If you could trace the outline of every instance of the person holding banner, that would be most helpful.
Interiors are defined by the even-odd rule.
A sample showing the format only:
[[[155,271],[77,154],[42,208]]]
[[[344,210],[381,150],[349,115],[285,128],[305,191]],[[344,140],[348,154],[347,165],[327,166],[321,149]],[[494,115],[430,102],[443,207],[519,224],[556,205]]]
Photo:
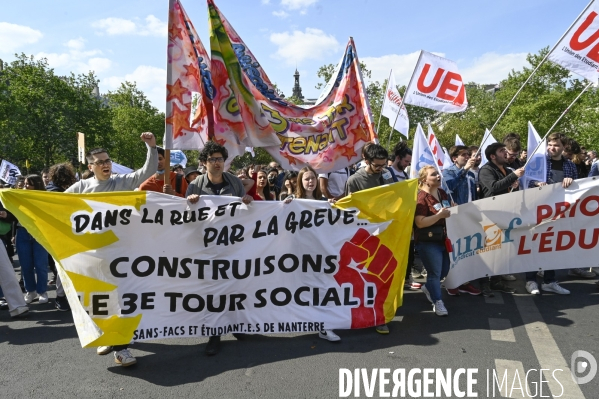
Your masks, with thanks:
[[[569,141],[567,137],[561,133],[556,132],[550,134],[547,138],[547,152],[546,156],[547,164],[547,183],[533,180],[529,181],[529,187],[538,187],[549,184],[561,183],[563,188],[568,188],[578,177],[576,165],[571,161],[564,157],[563,153]],[[543,273],[543,282],[542,287],[543,291],[547,291],[565,295],[570,294],[570,291],[560,286],[555,278],[555,270],[545,270]],[[526,288],[529,293],[536,295],[540,294],[536,280],[537,272],[526,272]],[[568,275],[575,277],[589,278],[593,278],[597,275],[593,272],[579,268],[569,269]]]
[[[450,266],[449,254],[447,250],[447,236],[445,219],[452,215],[448,209],[451,205],[447,193],[441,189],[441,176],[434,166],[428,165],[419,170],[418,181],[418,192],[414,223],[415,227],[414,232],[415,244],[424,266],[427,271],[427,280],[422,289],[428,299],[433,305],[433,311],[439,316],[447,316],[448,312],[441,297],[441,290],[440,281],[447,276]]]
[[[471,170],[475,164],[475,158],[471,157],[470,149],[466,146],[462,145],[457,145],[450,148],[449,153],[454,164],[443,171],[445,178],[445,183],[451,192],[453,201],[458,205],[464,204],[473,201],[477,199],[476,186],[476,178],[474,174]],[[447,289],[448,294],[454,296],[464,292],[473,295],[480,295],[481,291],[475,287],[469,282],[467,282],[454,289]]]
[[[327,200],[322,194],[319,186],[318,175],[309,165],[300,170],[297,179],[297,188],[295,194],[287,196],[284,202],[287,204],[291,202],[294,198],[300,199],[317,200]],[[319,338],[334,342],[340,341],[341,339],[332,329],[325,329],[320,331],[319,332]],[[328,199],[330,203],[336,202],[336,199]]]
[[[144,166],[140,169],[132,173],[112,175],[112,162],[106,150],[101,148],[92,149],[86,155],[89,171],[93,172],[93,177],[86,179],[82,179],[71,186],[64,192],[69,193],[86,193],[101,192],[124,191],[133,191],[144,181],[156,172],[158,164],[158,153],[155,136],[150,132],[145,132],[141,134],[140,139],[146,144],[147,150],[147,156]],[[97,349],[97,355],[105,355],[114,351],[115,362],[120,365],[125,367],[136,364],[137,360],[130,352],[127,345],[120,345],[118,346],[99,346]],[[65,295],[60,278],[56,279],[56,289],[57,297]]]
[[[363,162],[367,165],[359,169],[349,177],[345,187],[345,194],[346,196],[359,191],[384,185],[393,183],[392,177],[389,171],[385,168],[387,164],[388,152],[385,148],[378,144],[368,143],[362,149]],[[389,329],[386,323],[375,327],[376,332],[380,334],[389,334]]]
[[[4,299],[8,308],[11,318],[24,317],[28,315],[29,309],[23,296],[18,282],[15,275],[13,265],[7,254],[6,250],[3,245],[0,245],[0,297]],[[0,211],[2,213],[7,213],[7,211]]]
[[[513,171],[507,167],[509,161],[506,146],[505,144],[496,142],[487,146],[485,153],[488,162],[482,166],[479,173],[480,195],[481,198],[487,198],[508,193],[519,187],[519,178],[523,176],[525,172],[524,168],[520,168]],[[513,294],[517,291],[513,288],[508,286],[502,281],[502,276],[492,276],[490,280],[486,277],[479,279],[484,296],[491,296],[491,290],[500,291]]]
[[[246,195],[243,182],[236,176],[230,173],[224,171],[225,162],[228,156],[228,152],[226,148],[213,141],[208,141],[199,155],[199,161],[206,169],[206,173],[198,176],[188,187],[186,194],[187,200],[192,204],[198,203],[201,195],[210,195],[233,196],[242,198],[242,203],[249,204],[253,200],[252,196]],[[220,350],[220,336],[211,336],[205,348],[205,354],[209,356],[216,355]],[[243,334],[233,333],[234,337],[242,340]]]

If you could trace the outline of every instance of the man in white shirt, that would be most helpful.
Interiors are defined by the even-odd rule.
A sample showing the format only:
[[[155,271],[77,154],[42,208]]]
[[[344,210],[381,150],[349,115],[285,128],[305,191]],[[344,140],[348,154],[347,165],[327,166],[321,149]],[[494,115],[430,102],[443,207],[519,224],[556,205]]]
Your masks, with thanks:
[[[319,179],[320,188],[322,192],[324,197],[328,199],[333,199],[338,200],[344,196],[344,192],[346,183],[350,175],[349,168],[345,168],[332,172],[318,175]]]

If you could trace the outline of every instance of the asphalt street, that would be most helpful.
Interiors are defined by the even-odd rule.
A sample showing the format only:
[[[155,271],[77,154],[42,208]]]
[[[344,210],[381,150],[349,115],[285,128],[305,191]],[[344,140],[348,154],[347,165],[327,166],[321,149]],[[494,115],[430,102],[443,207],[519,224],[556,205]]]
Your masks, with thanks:
[[[374,369],[406,369],[406,374],[417,368],[451,369],[453,376],[459,368],[477,369],[474,390],[478,397],[528,397],[599,398],[599,375],[584,385],[576,385],[570,376],[571,358],[574,351],[583,350],[599,359],[597,320],[599,291],[595,281],[569,278],[565,269],[556,273],[563,286],[573,292],[568,296],[545,294],[533,297],[525,293],[523,275],[509,284],[518,289],[517,295],[497,293],[494,299],[464,295],[451,297],[443,293],[449,317],[437,317],[422,291],[406,291],[403,306],[398,309],[396,319],[389,324],[391,333],[382,337],[372,329],[336,331],[343,339],[338,343],[326,342],[313,333],[264,335],[248,335],[240,342],[230,335],[223,338],[221,352],[212,358],[203,355],[207,339],[167,339],[133,344],[131,348],[138,361],[136,365],[126,368],[116,365],[112,355],[98,356],[92,348],[82,349],[78,340],[71,313],[55,311],[53,299],[47,304],[32,304],[30,314],[26,319],[11,320],[7,311],[0,311],[0,397],[5,398],[159,398],[169,397],[220,398],[334,398],[340,395],[340,369],[365,369],[370,377]],[[507,381],[501,394],[496,384],[493,396],[493,370]],[[578,361],[578,371],[588,372],[592,362]],[[349,397],[369,397],[363,386],[357,396],[354,386]],[[466,390],[466,379],[459,379],[459,388]],[[554,369],[565,369],[563,373],[551,378]],[[378,383],[372,397],[381,397]],[[54,286],[50,286],[49,297],[54,298]],[[441,393],[440,397],[457,397],[455,391],[449,396]],[[541,375],[541,368],[552,370]],[[392,392],[393,382],[385,391]]]

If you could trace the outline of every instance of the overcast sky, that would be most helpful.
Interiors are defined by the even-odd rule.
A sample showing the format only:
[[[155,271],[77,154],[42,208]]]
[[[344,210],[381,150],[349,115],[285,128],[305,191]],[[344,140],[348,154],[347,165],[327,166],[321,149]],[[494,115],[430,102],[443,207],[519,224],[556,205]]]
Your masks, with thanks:
[[[269,77],[287,95],[291,95],[295,67],[300,71],[303,93],[306,98],[318,98],[316,70],[324,64],[337,64],[351,35],[354,39],[359,58],[372,70],[374,80],[384,81],[392,67],[398,85],[407,84],[420,49],[437,53],[457,62],[465,82],[497,83],[513,69],[519,69],[526,64],[525,55],[547,46],[553,46],[587,4],[587,0],[521,0],[479,1],[461,0],[450,2],[422,0],[215,0],[216,4],[254,54]],[[100,1],[42,0],[3,1],[0,16],[0,59],[11,61],[16,53],[46,57],[58,74],[86,72],[92,69],[100,79],[100,92],[116,89],[123,80],[135,81],[158,109],[165,110],[166,57],[168,0],[104,0]],[[209,47],[206,1],[202,0],[183,0],[182,3],[206,47]]]

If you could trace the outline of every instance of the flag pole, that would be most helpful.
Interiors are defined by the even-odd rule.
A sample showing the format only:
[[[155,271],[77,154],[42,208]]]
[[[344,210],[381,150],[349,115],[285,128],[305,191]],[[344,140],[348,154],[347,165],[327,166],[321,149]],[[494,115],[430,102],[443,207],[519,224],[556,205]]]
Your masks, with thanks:
[[[391,68],[390,72],[385,93],[381,107],[379,118],[376,131],[378,135],[382,117],[382,113],[384,108],[385,102],[385,98],[386,92],[388,88],[390,82],[390,78],[392,73],[392,69]],[[390,134],[392,134],[393,128],[392,130]]]
[[[539,142],[533,152],[529,155],[527,155],[527,161],[523,167],[525,168],[534,155],[548,136],[563,117],[570,109],[573,105],[582,95],[593,83],[589,82],[585,87],[578,95],[562,113],[552,126],[549,129],[543,138]]]
[[[388,143],[388,147],[390,151],[391,140],[392,134],[395,129],[394,128],[398,118],[401,112],[402,107],[406,98],[408,94],[408,89],[410,88],[414,75],[414,73],[421,59],[423,53],[423,49],[421,51],[416,64],[415,69],[404,92],[404,94],[401,99],[394,123],[393,123],[391,132],[389,136]]]
[[[549,52],[545,56],[537,66],[518,90],[505,108],[489,131],[491,134],[494,129],[519,94],[527,84],[536,72],[545,62],[548,58],[550,54],[554,51],[561,41],[569,32],[575,24],[579,21],[582,16],[588,9],[592,5],[595,0],[591,0],[590,2],[579,15],[562,36],[558,40]],[[479,147],[475,156],[476,157],[479,153],[485,142],[488,137],[484,137],[483,141]]]

